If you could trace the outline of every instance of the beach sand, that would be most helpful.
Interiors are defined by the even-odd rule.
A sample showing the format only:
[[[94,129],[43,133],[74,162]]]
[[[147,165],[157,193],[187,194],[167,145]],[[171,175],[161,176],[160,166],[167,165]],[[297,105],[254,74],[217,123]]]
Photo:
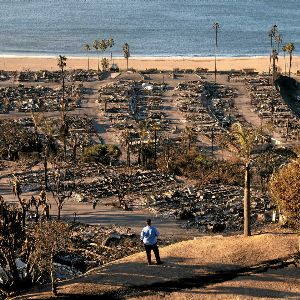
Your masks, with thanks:
[[[203,68],[212,71],[214,70],[214,57],[203,58],[185,57],[131,57],[129,60],[129,68],[133,68],[137,70],[143,70],[152,68],[156,68],[162,70],[173,70],[174,68],[189,69]],[[0,70],[20,71],[31,70],[58,70],[56,57],[10,57],[0,56]],[[265,57],[257,57],[217,58],[217,70],[227,71],[231,70],[254,69],[259,72],[269,72],[270,60],[267,56]],[[67,57],[67,69],[87,69],[87,57]],[[289,57],[284,60],[283,56],[280,56],[278,64],[279,66],[279,71],[285,72],[285,62],[286,64],[286,71],[288,72]],[[293,57],[292,68],[291,72],[295,74],[300,68],[300,56],[296,57]],[[126,59],[118,57],[113,59],[120,69],[126,69]],[[97,58],[93,57],[90,60],[90,68],[97,70]],[[110,64],[113,62],[109,59]]]

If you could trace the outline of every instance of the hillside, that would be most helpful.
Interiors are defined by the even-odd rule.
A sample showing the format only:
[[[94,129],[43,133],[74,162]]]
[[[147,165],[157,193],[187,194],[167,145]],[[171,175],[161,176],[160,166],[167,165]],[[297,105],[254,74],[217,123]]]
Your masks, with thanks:
[[[60,299],[131,299],[138,299],[161,299],[162,295],[166,299],[199,299],[201,294],[201,299],[251,299],[256,295],[252,290],[261,291],[269,300],[268,293],[273,296],[279,293],[293,299],[299,299],[300,295],[299,280],[300,276],[298,247],[299,239],[296,234],[286,234],[280,233],[270,234],[266,233],[254,235],[248,238],[241,236],[224,237],[220,236],[208,236],[174,244],[160,249],[161,256],[165,263],[161,266],[147,266],[144,253],[139,253],[111,263],[93,270],[81,277],[60,283],[58,289]],[[26,293],[13,299],[51,299],[51,294],[47,286]],[[226,298],[230,293],[240,297],[242,294],[244,298]],[[271,276],[276,284],[267,278]],[[240,279],[239,275],[249,275]],[[274,269],[285,268],[275,272]],[[242,292],[238,291],[242,285]],[[269,291],[266,285],[270,285]],[[251,283],[255,281],[255,285]]]

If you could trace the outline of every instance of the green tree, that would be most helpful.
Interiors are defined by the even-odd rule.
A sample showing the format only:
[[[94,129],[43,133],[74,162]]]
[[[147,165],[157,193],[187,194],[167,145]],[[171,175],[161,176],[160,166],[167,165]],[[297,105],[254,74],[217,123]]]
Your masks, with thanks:
[[[115,160],[119,160],[119,159],[122,154],[121,150],[120,149],[117,145],[116,145],[111,144],[107,145],[107,150],[110,157],[111,158]]]
[[[91,49],[90,45],[86,43],[86,44],[83,45],[83,49],[88,52],[87,53],[88,57],[86,58],[88,58],[88,62],[87,69],[89,70],[90,69],[89,64],[89,53],[91,50]]]
[[[109,66],[109,62],[107,58],[102,58],[101,63],[102,67],[102,71],[106,72]]]
[[[127,65],[127,72],[128,70],[128,62],[130,55],[130,51],[128,42],[127,44],[126,42],[123,46],[123,50],[124,58],[126,59]]]
[[[240,157],[243,161],[245,170],[244,173],[244,236],[251,236],[250,223],[250,166],[253,149],[256,143],[257,139],[257,135],[256,131],[250,128],[243,127],[240,123],[234,123],[232,127],[232,135],[235,140],[235,143]]]
[[[112,47],[113,47],[115,43],[113,38],[109,38],[107,41],[107,44],[108,48],[112,49]],[[112,52],[111,50],[111,56],[110,54],[111,57],[111,61],[113,56]]]
[[[110,159],[109,157],[108,146],[104,144],[97,144],[86,148],[83,154],[83,157],[85,161],[90,162],[98,162],[106,165],[109,163]]]
[[[273,201],[277,206],[280,211],[284,216],[289,224],[295,226],[300,226],[300,184],[299,186],[300,176],[299,170],[300,168],[300,160],[299,158],[282,167],[275,173],[273,175],[269,183],[269,188],[271,197]]]
[[[98,45],[100,52],[101,50],[102,56],[102,60],[103,58],[103,53],[107,50],[108,46],[108,41],[104,39],[101,40],[101,42],[100,40]]]
[[[286,51],[289,55],[289,76],[291,76],[292,59],[292,55],[294,50],[295,50],[295,48],[294,44],[290,42],[291,43],[287,43],[285,46]]]

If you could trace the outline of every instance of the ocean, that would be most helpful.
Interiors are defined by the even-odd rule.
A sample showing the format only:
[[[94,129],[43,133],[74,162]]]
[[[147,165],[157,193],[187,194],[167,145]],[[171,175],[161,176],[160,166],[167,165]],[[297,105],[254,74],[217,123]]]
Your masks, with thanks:
[[[267,33],[275,23],[283,39],[283,43],[294,42],[296,48],[295,55],[300,55],[300,0],[150,0],[17,0],[0,1],[0,55],[28,55],[32,56],[41,55],[51,56],[61,54],[69,56],[86,56],[83,47],[84,42],[91,44],[96,39],[106,39],[112,37],[115,41],[115,45],[112,50],[115,56],[122,56],[122,46],[126,41],[130,47],[131,56],[214,56],[215,33],[212,26],[215,21],[221,25],[218,36],[219,42],[217,52],[219,56],[231,57],[238,56],[261,56],[270,54],[270,40]],[[91,55],[96,55],[92,50]]]

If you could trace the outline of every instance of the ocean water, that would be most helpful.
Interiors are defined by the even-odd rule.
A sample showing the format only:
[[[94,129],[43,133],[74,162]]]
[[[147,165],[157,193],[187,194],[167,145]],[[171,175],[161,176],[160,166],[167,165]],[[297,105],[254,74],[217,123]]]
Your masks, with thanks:
[[[268,36],[268,31],[275,23],[283,37],[283,42],[294,42],[296,47],[295,54],[300,54],[300,0],[148,0],[5,0],[0,0],[0,55],[55,55],[62,54],[70,56],[85,56],[82,46],[85,43],[91,43],[96,39],[113,37],[115,41],[113,52],[115,56],[122,56],[122,46],[126,41],[130,46],[131,56],[214,56],[214,44],[215,34],[211,24],[217,21],[220,25],[218,55],[223,56],[255,56],[268,55],[270,51],[270,40]]]

